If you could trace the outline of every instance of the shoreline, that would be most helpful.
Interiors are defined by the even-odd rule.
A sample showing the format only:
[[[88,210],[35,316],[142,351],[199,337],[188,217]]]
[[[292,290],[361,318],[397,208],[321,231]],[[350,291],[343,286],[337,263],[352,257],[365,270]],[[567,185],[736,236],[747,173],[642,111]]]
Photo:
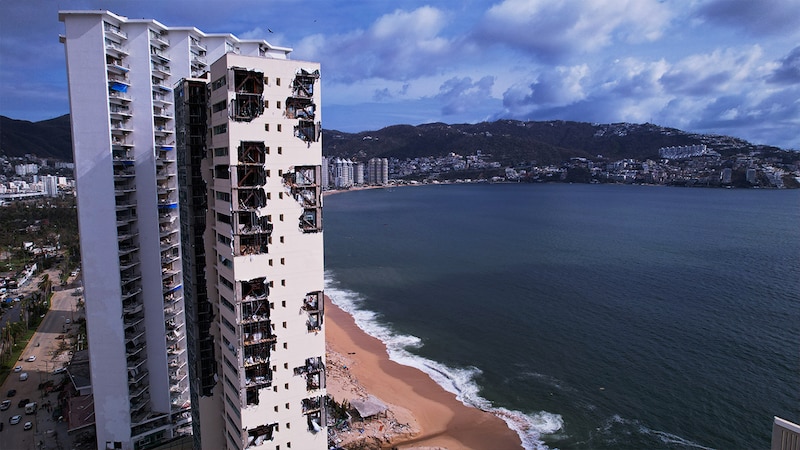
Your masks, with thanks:
[[[388,411],[376,419],[353,423],[351,432],[337,432],[338,445],[370,443],[375,448],[420,449],[454,449],[523,448],[520,437],[502,419],[491,413],[463,404],[422,371],[390,360],[385,345],[359,328],[351,315],[341,309],[327,298],[326,311],[326,343],[328,364],[327,383],[328,394],[337,402],[359,400],[370,394],[386,404]]]

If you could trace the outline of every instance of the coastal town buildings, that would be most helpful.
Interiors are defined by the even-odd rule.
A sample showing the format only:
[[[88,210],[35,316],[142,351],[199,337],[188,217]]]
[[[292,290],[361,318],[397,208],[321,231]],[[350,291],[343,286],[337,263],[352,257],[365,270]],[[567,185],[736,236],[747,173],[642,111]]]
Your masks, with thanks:
[[[141,449],[192,433],[196,448],[237,449],[258,447],[268,442],[278,448],[325,448],[327,443],[324,415],[323,252],[322,246],[320,100],[319,64],[289,60],[290,49],[255,40],[242,40],[230,34],[207,34],[193,27],[169,27],[151,19],[131,19],[106,11],[60,11],[67,64],[95,427],[98,448]]]

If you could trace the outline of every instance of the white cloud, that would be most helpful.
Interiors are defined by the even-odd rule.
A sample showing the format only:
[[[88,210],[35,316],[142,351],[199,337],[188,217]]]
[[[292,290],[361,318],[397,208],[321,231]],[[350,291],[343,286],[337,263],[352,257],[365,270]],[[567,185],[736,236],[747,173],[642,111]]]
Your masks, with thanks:
[[[440,35],[447,22],[447,15],[441,10],[427,5],[412,11],[398,10],[380,17],[367,29],[354,30],[348,33],[328,36],[315,35],[302,39],[295,49],[305,59],[320,60],[329,78],[335,81],[351,82],[365,78],[379,78],[387,80],[405,80],[442,71],[446,64],[457,60],[460,52],[451,40]]]
[[[505,0],[488,10],[476,36],[483,40],[485,44],[501,44],[520,49],[544,61],[554,61],[566,59],[574,54],[596,51],[617,42],[637,42],[650,41],[660,38],[672,15],[668,7],[657,0],[587,0],[579,2],[551,0]]]

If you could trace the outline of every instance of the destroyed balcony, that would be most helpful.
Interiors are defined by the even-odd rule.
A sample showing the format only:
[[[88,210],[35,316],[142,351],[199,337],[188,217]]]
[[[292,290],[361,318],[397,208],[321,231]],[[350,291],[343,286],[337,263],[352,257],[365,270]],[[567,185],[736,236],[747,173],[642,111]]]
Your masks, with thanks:
[[[321,331],[322,325],[322,317],[321,313],[309,313],[309,317],[306,323],[308,331],[315,331],[313,332]]]
[[[323,417],[323,411],[316,411],[311,413],[307,414],[308,431],[315,433],[322,431]]]
[[[242,301],[241,306],[241,317],[240,322],[242,324],[261,321],[268,321],[270,317],[269,303],[265,300],[258,300],[256,301]]]
[[[303,414],[308,413],[315,411],[319,411],[321,409],[323,402],[323,397],[319,396],[317,397],[302,399],[301,405]]]
[[[239,256],[268,253],[268,236],[260,234],[243,234],[234,236],[234,255]]]
[[[234,205],[237,210],[254,210],[266,206],[266,195],[263,189],[259,187],[260,188],[234,188],[233,190],[235,197],[235,201]]]
[[[322,291],[316,291],[305,295],[303,303],[302,309],[309,312],[315,312],[323,310],[324,300],[324,295]]]
[[[322,230],[322,213],[321,208],[315,208],[311,209],[305,209],[300,217],[299,222],[299,226],[302,231],[306,233],[313,232],[317,232]]]
[[[259,216],[253,211],[246,211],[242,212],[238,212],[234,214],[234,231],[238,234],[265,234],[268,236],[272,234],[273,226],[266,216]]]
[[[143,305],[138,303],[136,303],[129,306],[124,306],[123,309],[123,313],[126,315],[132,315],[140,312],[143,311]]]
[[[258,278],[247,281],[239,281],[241,297],[243,302],[252,302],[258,300],[265,300],[269,294],[269,290],[268,283],[264,277]]]
[[[316,105],[308,98],[295,98],[291,97],[286,99],[286,105],[285,114],[288,119],[304,119],[309,121],[313,121],[315,117],[315,113]]]
[[[294,127],[294,135],[302,140],[306,142],[314,142],[318,141],[321,131],[320,123],[309,120],[300,119],[297,126]]]
[[[243,337],[243,345],[249,345],[271,341],[275,339],[271,332],[271,326],[269,322],[258,322],[246,324],[243,324],[241,328]]]
[[[273,434],[279,425],[276,422],[275,424],[263,425],[247,430],[248,436],[245,448],[257,447],[261,446],[264,442],[273,440]]]
[[[149,372],[145,368],[140,370],[132,370],[128,372],[128,378],[129,384],[135,384],[141,382],[147,376]]]
[[[235,68],[233,69],[234,75],[234,92],[237,93],[262,95],[264,91],[264,80],[263,73],[255,71],[250,71],[243,69]]]
[[[244,165],[242,166],[236,166],[237,183],[237,187],[243,188],[244,187],[252,187],[252,188],[264,186],[267,182],[266,171],[263,166],[255,165]]]
[[[249,122],[264,113],[264,102],[261,94],[255,94],[237,93],[235,99],[231,101],[230,116],[232,120],[239,121]]]
[[[240,165],[249,165],[247,164],[264,165],[266,162],[266,154],[264,142],[250,141],[243,141],[238,148],[238,161]]]
[[[301,69],[296,75],[292,83],[292,96],[300,98],[311,98],[314,94],[314,85],[316,80],[320,78],[319,69],[312,72]]]

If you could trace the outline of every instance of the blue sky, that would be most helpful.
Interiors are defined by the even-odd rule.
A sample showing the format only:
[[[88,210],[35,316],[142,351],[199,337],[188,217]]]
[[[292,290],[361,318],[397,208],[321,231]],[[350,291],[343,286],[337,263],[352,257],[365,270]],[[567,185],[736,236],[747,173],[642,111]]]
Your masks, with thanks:
[[[293,47],[292,59],[318,61],[322,64],[323,128],[350,132],[367,131],[398,123],[417,124],[432,122],[470,123],[500,119],[543,120],[559,119],[592,122],[649,122],[696,132],[732,135],[757,143],[800,149],[800,0],[503,0],[419,1],[243,0],[109,0],[5,0],[0,17],[0,114],[17,119],[37,121],[69,113],[63,47],[57,40],[64,27],[57,19],[58,9],[106,9],[129,18],[153,18],[168,26],[195,26],[205,32],[230,32],[241,38],[265,39],[275,45]]]

